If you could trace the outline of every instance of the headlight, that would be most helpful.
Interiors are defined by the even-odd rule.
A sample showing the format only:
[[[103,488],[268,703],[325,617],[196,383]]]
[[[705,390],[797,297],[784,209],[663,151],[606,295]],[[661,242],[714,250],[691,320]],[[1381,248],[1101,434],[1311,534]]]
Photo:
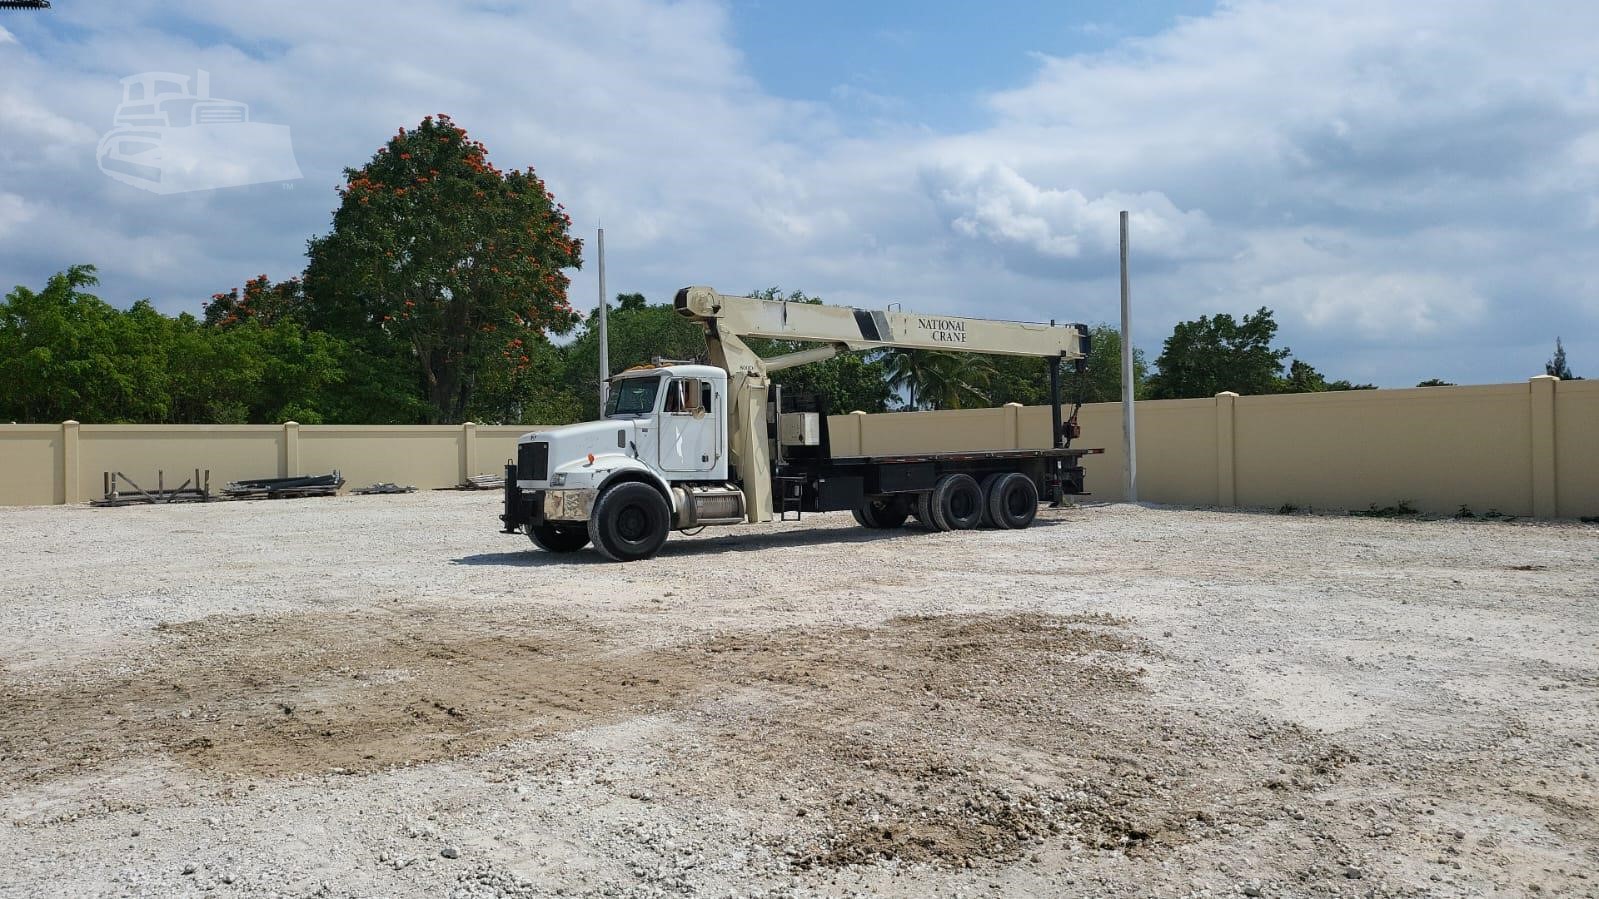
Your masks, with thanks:
[[[553,474],[550,480],[550,484],[553,488],[565,485],[567,475],[563,472]]]

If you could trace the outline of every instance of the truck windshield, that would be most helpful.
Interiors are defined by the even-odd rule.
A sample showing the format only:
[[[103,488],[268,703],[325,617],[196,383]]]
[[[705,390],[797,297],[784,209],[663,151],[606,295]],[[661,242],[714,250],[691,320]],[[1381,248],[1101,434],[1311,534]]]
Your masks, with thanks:
[[[630,378],[613,382],[608,398],[605,415],[609,417],[617,415],[627,415],[653,412],[656,399],[662,378],[657,377],[648,378]]]

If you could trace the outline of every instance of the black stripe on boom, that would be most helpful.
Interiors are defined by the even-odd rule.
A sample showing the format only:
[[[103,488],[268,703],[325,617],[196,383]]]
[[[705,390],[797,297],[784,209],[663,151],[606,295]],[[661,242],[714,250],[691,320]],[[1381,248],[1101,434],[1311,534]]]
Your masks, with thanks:
[[[857,309],[852,311],[863,339],[874,341],[883,341],[871,312]]]

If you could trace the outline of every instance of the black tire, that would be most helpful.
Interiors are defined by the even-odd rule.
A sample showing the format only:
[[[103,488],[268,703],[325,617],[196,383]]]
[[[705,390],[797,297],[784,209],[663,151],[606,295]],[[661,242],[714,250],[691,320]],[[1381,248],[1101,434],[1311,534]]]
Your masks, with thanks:
[[[983,493],[980,486],[971,476],[964,474],[949,474],[938,481],[930,495],[929,503],[936,528],[941,531],[974,529],[982,523],[984,511]]]
[[[918,493],[916,497],[911,503],[911,513],[918,523],[931,530],[938,530],[931,509],[931,492]]]
[[[671,510],[666,500],[654,487],[638,482],[624,482],[604,491],[595,504],[588,525],[588,535],[597,550],[613,561],[633,561],[651,557],[661,548],[668,536],[671,523]]]
[[[1023,529],[1029,527],[1036,516],[1039,500],[1037,487],[1029,476],[1018,472],[1011,472],[1001,476],[990,485],[987,500],[987,518],[997,527],[1007,529]]]
[[[902,527],[910,514],[908,503],[901,498],[893,496],[864,496],[862,501],[853,511],[854,518],[863,527],[874,529],[888,529]]]
[[[1000,479],[1005,476],[1006,472],[996,472],[984,476],[980,483],[984,499],[984,512],[982,524],[985,527],[1004,527],[995,522],[990,513],[990,499],[993,494],[993,489]]]
[[[590,537],[586,529],[580,525],[558,527],[554,525],[536,525],[528,524],[527,533],[532,542],[543,550],[554,553],[567,553],[580,550],[590,544]]]

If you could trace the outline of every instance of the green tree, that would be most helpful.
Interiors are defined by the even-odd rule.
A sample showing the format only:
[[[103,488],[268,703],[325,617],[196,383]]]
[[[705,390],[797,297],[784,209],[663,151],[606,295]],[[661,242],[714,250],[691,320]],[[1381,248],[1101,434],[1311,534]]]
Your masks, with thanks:
[[[207,326],[186,313],[168,321],[168,367],[173,421],[200,423],[276,423],[290,420],[311,424],[342,420],[336,398],[347,382],[348,347],[329,334],[308,330],[293,321],[281,320],[269,326],[253,319],[227,329]],[[365,413],[355,421],[371,421]]]
[[[1164,343],[1162,353],[1156,360],[1157,372],[1150,380],[1150,398],[1161,399],[1207,397],[1226,390],[1247,395],[1276,393],[1282,380],[1284,362],[1291,354],[1290,349],[1271,346],[1277,330],[1272,311],[1264,307],[1238,321],[1228,313],[1179,323]]]
[[[376,359],[411,359],[430,422],[458,422],[472,405],[479,374],[489,368],[529,368],[535,355],[525,349],[549,333],[565,333],[577,320],[566,299],[569,280],[562,269],[579,267],[581,243],[570,235],[570,219],[532,170],[502,172],[488,162],[486,149],[446,116],[426,117],[416,129],[401,130],[360,169],[348,169],[330,234],[310,241],[306,289],[311,324],[351,340]]]
[[[1436,378],[1432,378],[1418,383],[1417,387],[1457,386],[1451,382]]]
[[[1102,323],[1090,327],[1092,350],[1085,362],[1083,374],[1079,374],[1071,362],[1062,364],[1062,401],[1070,405],[1080,397],[1089,403],[1121,401],[1121,337],[1117,328]],[[1027,405],[1044,405],[1050,402],[1047,362],[1039,359],[1009,356],[990,356],[993,374],[989,381],[989,405],[1002,405],[1011,401]],[[1147,398],[1148,365],[1143,350],[1134,347],[1134,399]]]
[[[486,423],[564,424],[584,418],[585,408],[573,386],[574,377],[568,352],[542,337],[518,347],[518,353],[529,356],[529,364],[486,367],[480,374],[469,412],[470,420]]]
[[[1546,364],[1546,374],[1565,380],[1582,380],[1573,374],[1567,362],[1566,354],[1561,341],[1557,336],[1554,356]]]
[[[228,327],[252,320],[268,327],[285,320],[305,322],[305,306],[302,280],[295,278],[274,284],[263,274],[246,282],[243,289],[233,288],[226,292],[213,294],[212,299],[204,305],[204,322],[212,327]]]
[[[1377,389],[1371,384],[1355,384],[1345,379],[1329,381],[1310,364],[1296,359],[1290,365],[1287,377],[1279,382],[1277,393],[1297,393]]]
[[[93,266],[76,266],[51,278],[41,293],[17,287],[0,306],[0,415],[30,421],[56,421],[72,418],[87,422],[171,423],[316,422],[326,420],[324,410],[344,378],[343,345],[329,335],[311,332],[287,318],[268,326],[256,317],[236,321],[227,327],[207,326],[192,315],[164,316],[144,299],[121,311],[86,291],[96,283]]]
[[[906,394],[906,409],[956,409],[985,406],[989,401],[988,386],[994,369],[988,357],[982,355],[928,350],[898,349],[887,352],[885,359],[889,386]]]
[[[24,422],[56,422],[69,419],[109,423],[165,420],[168,409],[160,316],[144,301],[125,314],[86,290],[99,283],[93,265],[78,265],[51,277],[41,292],[17,285],[0,304],[0,416]]]

